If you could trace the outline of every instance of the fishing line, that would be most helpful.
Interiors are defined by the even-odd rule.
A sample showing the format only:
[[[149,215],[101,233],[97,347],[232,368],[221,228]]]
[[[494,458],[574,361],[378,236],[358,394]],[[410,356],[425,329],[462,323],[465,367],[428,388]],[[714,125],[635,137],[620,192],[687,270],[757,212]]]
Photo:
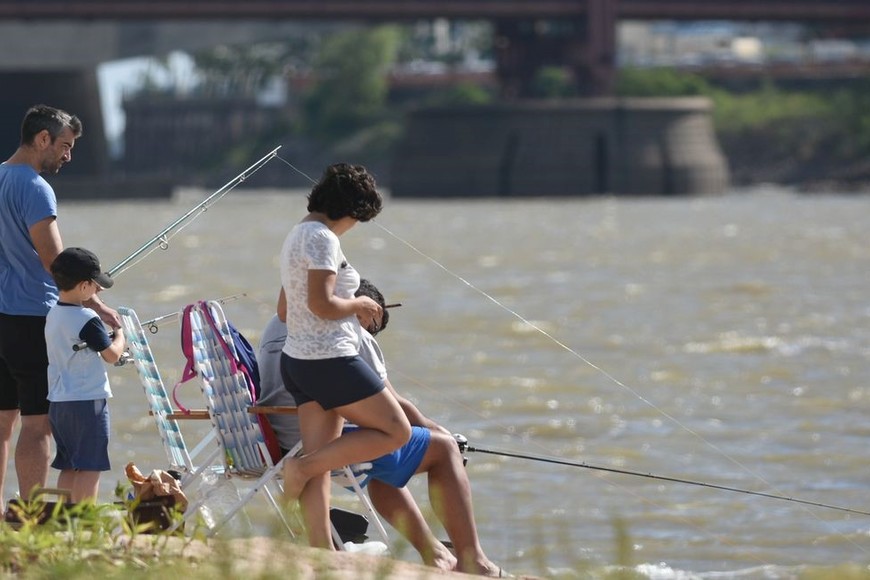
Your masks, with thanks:
[[[733,540],[733,536],[703,527],[690,518],[674,512],[671,517],[675,521],[706,535],[713,541],[717,541],[722,544],[737,549],[739,545]],[[449,401],[451,405],[458,405],[467,410],[472,414],[485,418],[478,410],[463,402],[445,395],[441,389],[437,389],[395,368],[393,364],[387,364],[390,375],[399,374],[411,383],[429,391],[440,398]],[[673,507],[639,493],[635,490],[611,478],[600,478],[602,482],[621,493],[632,496],[640,502],[653,506],[664,512],[673,513]],[[769,565],[773,563],[755,554],[747,554],[746,557],[756,561],[763,565]],[[537,441],[527,436],[523,436],[523,440],[542,449],[547,449]],[[508,425],[499,423],[495,424],[501,427],[507,432],[511,431]]]
[[[791,502],[850,513],[870,516],[870,512],[841,506],[775,494],[722,485],[701,481],[654,474],[650,473],[590,464],[585,462],[568,461],[560,458],[510,452],[483,448],[467,445],[467,451],[542,462],[614,473],[619,474],[637,476],[657,480],[697,486]]]
[[[458,274],[452,271],[436,260],[423,252],[406,240],[400,237],[378,222],[371,221],[383,231],[446,273],[547,338],[570,354],[601,374],[615,384],[630,393],[681,428],[701,441],[722,456],[763,483],[779,495],[786,497],[784,493],[760,474],[751,469],[716,445],[649,400],[637,391],[624,383],[534,323],[508,307]],[[802,508],[813,518],[826,525],[834,532],[845,538],[852,545],[866,554],[867,550],[823,520],[805,505]],[[855,514],[870,515],[870,513],[857,510],[852,510]],[[816,505],[807,501],[794,501],[799,504]],[[717,488],[713,483],[708,487]],[[762,491],[757,493],[762,496]]]
[[[466,286],[545,337],[564,350],[621,388],[625,390],[699,440],[725,458],[775,491],[780,492],[778,488],[761,475],[744,464],[666,411],[645,397],[636,390],[627,385],[539,326],[503,304],[495,298],[445,266],[375,220],[370,221],[385,233]],[[841,510],[863,515],[870,515],[870,512],[866,512],[800,500],[791,499],[796,503]],[[286,160],[276,155],[276,157],[302,176],[316,184],[315,180]],[[783,494],[753,492],[752,495],[788,498]],[[731,491],[727,487],[709,483],[706,487]],[[807,510],[810,515],[819,521],[823,521],[813,511]],[[864,548],[847,538],[849,542],[865,552]],[[661,476],[658,478],[669,481],[676,481],[676,478],[668,478]]]
[[[108,271],[109,275],[114,277],[124,272],[140,262],[157,249],[169,249],[169,240],[180,232],[218,201],[275,157],[282,146],[278,146],[246,169],[208,197],[172,223],[130,255]]]
[[[461,276],[455,273],[433,258],[423,252],[379,223],[374,223],[383,231],[446,273],[459,281],[520,321],[524,324],[533,329],[576,358],[640,400],[683,429],[696,437],[741,468],[766,484],[771,485],[764,478],[747,467],[672,415],[645,397],[636,390],[627,385],[539,326],[505,305]]]
[[[276,154],[276,158],[283,162],[300,175],[304,177],[309,180],[312,184],[316,184],[315,180],[307,174],[282,157]]]
[[[672,415],[649,400],[636,390],[627,385],[539,326],[505,305],[461,276],[451,270],[424,252],[377,221],[373,219],[371,222],[394,239],[403,244],[415,253],[477,293],[551,341],[615,384],[627,391],[668,419],[709,446],[721,455],[754,477],[771,487],[775,487],[763,477],[758,474]],[[287,160],[276,154],[277,158],[299,174],[315,184],[315,180]]]

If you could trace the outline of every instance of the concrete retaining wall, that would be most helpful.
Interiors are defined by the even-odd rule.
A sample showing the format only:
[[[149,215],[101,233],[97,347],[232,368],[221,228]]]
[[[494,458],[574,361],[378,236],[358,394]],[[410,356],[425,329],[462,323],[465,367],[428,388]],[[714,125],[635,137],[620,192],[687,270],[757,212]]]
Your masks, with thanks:
[[[557,103],[529,102],[479,107],[420,109],[409,114],[405,138],[395,151],[390,187],[394,197],[531,196],[562,196],[604,194],[649,195],[719,194],[729,187],[727,164],[716,141],[710,116],[711,104],[706,98],[674,99],[591,99]]]

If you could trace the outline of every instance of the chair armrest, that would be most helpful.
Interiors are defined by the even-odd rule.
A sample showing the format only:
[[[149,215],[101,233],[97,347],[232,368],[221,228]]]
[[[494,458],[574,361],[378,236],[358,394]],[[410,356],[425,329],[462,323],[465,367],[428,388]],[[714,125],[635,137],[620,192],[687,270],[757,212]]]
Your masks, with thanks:
[[[178,420],[193,419],[198,420],[209,419],[209,415],[207,410],[201,409],[203,410],[191,410],[187,413],[177,412],[167,413],[166,418],[174,420]],[[153,416],[154,412],[149,410],[149,414]]]
[[[252,406],[248,408],[248,412],[254,414],[275,414],[290,415],[297,414],[298,408],[294,406]]]

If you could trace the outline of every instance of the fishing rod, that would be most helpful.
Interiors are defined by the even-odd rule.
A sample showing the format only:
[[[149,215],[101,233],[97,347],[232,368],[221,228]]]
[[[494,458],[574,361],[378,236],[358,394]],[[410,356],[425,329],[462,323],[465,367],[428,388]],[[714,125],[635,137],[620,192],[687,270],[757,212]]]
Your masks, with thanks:
[[[177,321],[181,311],[177,311],[175,312],[169,313],[141,323],[141,326],[148,329],[151,334],[156,334],[159,330],[159,325],[166,320],[169,322]],[[246,292],[236,294],[227,296],[221,298],[213,299],[213,301],[223,305],[247,296]]]
[[[132,266],[131,262],[150,249],[154,244],[159,242],[159,247],[166,250],[169,246],[169,240],[172,236],[168,234],[183,225],[192,221],[234,188],[256,172],[277,155],[277,151],[282,147],[278,146],[253,164],[208,197],[172,223],[130,255],[107,272],[112,278]]]
[[[181,311],[176,311],[171,313],[156,317],[140,324],[143,328],[147,328],[151,334],[156,334],[159,330],[160,325],[165,321],[170,322],[177,321]],[[227,303],[247,296],[247,293],[240,293],[216,299],[213,300],[222,305]],[[88,347],[86,341],[82,341],[73,345],[72,349],[77,352]],[[114,335],[114,331],[110,331],[109,334],[110,337]]]
[[[509,452],[482,448],[469,445],[466,438],[459,434],[454,434],[461,452],[475,452],[508,457],[576,467],[627,475],[637,476],[657,480],[703,487],[785,501],[856,514],[870,516],[870,512],[856,509],[775,494],[687,479],[659,475],[637,471],[595,465],[584,462],[574,462],[553,457]]]

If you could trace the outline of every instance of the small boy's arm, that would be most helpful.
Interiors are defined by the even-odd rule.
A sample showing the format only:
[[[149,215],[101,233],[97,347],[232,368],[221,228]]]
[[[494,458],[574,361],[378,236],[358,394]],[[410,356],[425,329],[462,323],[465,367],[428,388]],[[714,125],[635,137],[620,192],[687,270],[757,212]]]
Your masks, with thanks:
[[[113,364],[117,362],[121,357],[124,351],[125,343],[124,333],[122,328],[115,328],[112,337],[112,341],[110,345],[99,353],[102,358],[106,363]]]

